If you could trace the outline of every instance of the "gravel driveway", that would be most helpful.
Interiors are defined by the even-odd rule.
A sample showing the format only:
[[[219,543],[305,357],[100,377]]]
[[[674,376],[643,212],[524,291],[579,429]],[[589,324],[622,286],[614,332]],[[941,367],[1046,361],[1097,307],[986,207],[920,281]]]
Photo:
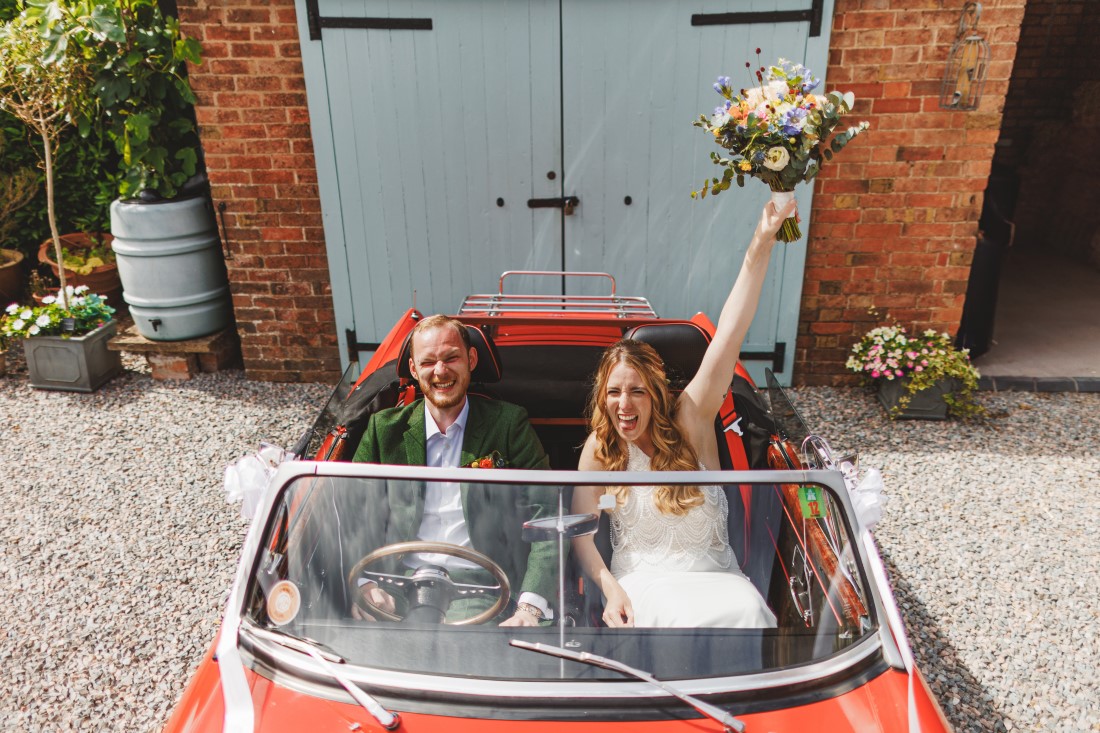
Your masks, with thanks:
[[[185,383],[153,382],[140,363],[128,359],[126,373],[92,396],[35,391],[18,372],[0,380],[0,539],[0,607],[4,608],[0,658],[0,731],[160,729],[215,633],[246,524],[223,498],[223,467],[265,441],[291,445],[328,394],[328,386],[251,383],[238,372],[204,375]],[[988,393],[982,400],[996,416],[979,424],[888,422],[870,395],[863,391],[805,387],[792,393],[808,422],[841,450],[860,449],[863,465],[881,467],[891,499],[877,535],[907,621],[918,661],[956,730],[1100,731],[1098,694],[1100,602],[1100,394]]]

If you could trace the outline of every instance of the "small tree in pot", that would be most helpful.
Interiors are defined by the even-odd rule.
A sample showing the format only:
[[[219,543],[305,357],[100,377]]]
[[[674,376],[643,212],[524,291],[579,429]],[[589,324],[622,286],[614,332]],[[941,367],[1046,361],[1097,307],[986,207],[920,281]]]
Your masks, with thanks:
[[[0,28],[0,106],[16,117],[42,139],[49,224],[57,262],[64,261],[58,230],[54,191],[54,153],[60,135],[67,128],[83,119],[87,125],[92,72],[88,59],[82,54],[68,52],[64,49],[51,55],[51,45],[38,31],[24,14]],[[61,297],[65,298],[66,284],[63,267],[60,273]]]

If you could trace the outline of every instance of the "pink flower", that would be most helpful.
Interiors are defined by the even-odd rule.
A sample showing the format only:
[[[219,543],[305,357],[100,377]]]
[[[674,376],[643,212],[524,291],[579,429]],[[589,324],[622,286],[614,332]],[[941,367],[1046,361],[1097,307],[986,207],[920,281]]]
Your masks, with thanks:
[[[914,368],[915,373],[916,372],[919,372],[923,371],[923,367],[919,365]]]
[[[928,366],[929,363],[927,359],[923,359],[925,360],[921,360],[921,365],[924,366]]]
[[[880,376],[880,372],[874,369],[871,373],[872,378],[877,378]]]
[[[896,376],[901,377],[902,377],[904,373],[901,369],[896,369],[895,372]]]

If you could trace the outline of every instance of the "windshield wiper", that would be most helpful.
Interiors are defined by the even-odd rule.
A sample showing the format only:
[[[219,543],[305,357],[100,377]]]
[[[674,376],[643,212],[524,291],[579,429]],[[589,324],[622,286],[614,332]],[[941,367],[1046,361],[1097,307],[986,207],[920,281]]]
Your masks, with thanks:
[[[746,729],[745,724],[725,711],[679,690],[665,682],[660,681],[648,673],[612,659],[587,652],[577,652],[540,643],[534,643],[513,639],[508,642],[511,646],[614,671],[649,683],[676,697],[691,706],[700,713],[720,723],[726,732],[743,733]]]
[[[387,730],[394,730],[399,727],[401,721],[398,714],[389,711],[370,695],[357,686],[334,665],[347,663],[345,659],[327,647],[315,640],[292,636],[280,631],[250,626],[248,632],[260,638],[308,655],[316,661],[329,676],[340,684],[351,696],[359,704]]]

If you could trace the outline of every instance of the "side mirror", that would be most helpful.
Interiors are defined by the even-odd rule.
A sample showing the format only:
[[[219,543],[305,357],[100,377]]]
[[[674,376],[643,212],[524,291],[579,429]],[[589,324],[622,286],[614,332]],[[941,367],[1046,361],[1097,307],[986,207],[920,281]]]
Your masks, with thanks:
[[[521,536],[523,541],[530,542],[553,540],[559,537],[572,538],[589,535],[596,533],[599,525],[599,515],[594,513],[567,515],[559,517],[550,517],[524,522]]]

